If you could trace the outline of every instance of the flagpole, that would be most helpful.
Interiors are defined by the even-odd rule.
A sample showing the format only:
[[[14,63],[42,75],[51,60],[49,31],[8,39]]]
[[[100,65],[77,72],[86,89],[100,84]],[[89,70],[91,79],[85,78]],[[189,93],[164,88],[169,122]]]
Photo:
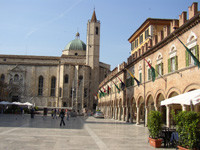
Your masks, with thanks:
[[[155,69],[153,70],[157,71],[155,72],[161,76],[159,77],[163,77],[162,78],[166,83],[166,79]],[[148,63],[146,59],[144,57],[144,60]]]

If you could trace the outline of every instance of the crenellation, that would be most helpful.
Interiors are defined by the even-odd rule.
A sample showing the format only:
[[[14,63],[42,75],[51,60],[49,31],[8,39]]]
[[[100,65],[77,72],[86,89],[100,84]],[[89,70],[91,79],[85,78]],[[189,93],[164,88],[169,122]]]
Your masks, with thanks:
[[[189,19],[190,19],[195,16],[198,12],[198,4],[199,3],[195,2],[190,6],[188,7],[189,15]]]
[[[183,11],[181,15],[179,15],[179,27],[186,23],[187,21],[187,12],[185,10],[184,13]]]

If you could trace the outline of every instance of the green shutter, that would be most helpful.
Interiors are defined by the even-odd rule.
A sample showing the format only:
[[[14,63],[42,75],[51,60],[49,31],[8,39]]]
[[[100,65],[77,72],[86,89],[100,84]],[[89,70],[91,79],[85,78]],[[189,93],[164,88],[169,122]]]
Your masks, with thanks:
[[[142,83],[142,73],[139,74],[140,79],[140,83]]]
[[[161,63],[161,75],[163,75],[163,63]]]
[[[198,45],[196,45],[195,48],[195,56],[199,61],[199,52]]]
[[[168,61],[168,73],[172,72],[171,71],[171,58],[169,58]]]
[[[134,78],[132,78],[132,84],[134,87]]]
[[[175,56],[175,70],[178,70],[178,56]]]
[[[185,53],[186,59],[186,67],[190,66],[189,65],[189,54],[186,49]]]
[[[156,65],[155,67],[156,69],[155,74],[157,78],[158,76],[158,66],[160,65]]]

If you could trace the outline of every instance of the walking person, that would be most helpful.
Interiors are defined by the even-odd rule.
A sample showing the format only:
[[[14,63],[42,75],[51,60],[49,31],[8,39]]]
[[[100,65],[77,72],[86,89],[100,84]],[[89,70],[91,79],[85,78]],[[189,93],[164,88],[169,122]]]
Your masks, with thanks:
[[[64,119],[65,115],[65,112],[63,108],[60,113],[61,120],[60,125],[61,127],[63,123],[64,127],[65,125]]]
[[[56,117],[57,120],[57,110],[55,108],[54,113],[53,119]]]

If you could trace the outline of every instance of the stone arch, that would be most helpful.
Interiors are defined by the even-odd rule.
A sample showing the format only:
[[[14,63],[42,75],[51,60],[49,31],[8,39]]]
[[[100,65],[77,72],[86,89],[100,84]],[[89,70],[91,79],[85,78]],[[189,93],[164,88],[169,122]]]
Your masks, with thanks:
[[[158,97],[159,99],[158,95],[159,97],[161,93],[162,94],[164,99],[166,99],[165,95],[164,90],[160,89],[155,93],[154,99],[155,97],[155,104],[157,105],[159,103],[158,99],[159,101]]]
[[[152,96],[152,99],[154,100],[153,94],[150,90],[148,93],[147,91],[145,102],[146,107],[147,106],[149,98],[149,96]],[[153,101],[153,102],[154,102],[155,101]]]
[[[146,97],[146,102],[145,106],[150,110],[155,110],[154,105],[154,100],[152,94],[149,94],[147,98]]]
[[[167,99],[174,96],[170,95],[175,92],[177,93],[177,95],[181,94],[181,91],[178,89],[174,87],[173,87],[169,89],[166,95],[166,97]]]
[[[195,89],[200,89],[200,85],[198,84],[193,83],[191,84],[190,84],[187,86],[186,87],[183,91],[182,93],[185,93]]]

